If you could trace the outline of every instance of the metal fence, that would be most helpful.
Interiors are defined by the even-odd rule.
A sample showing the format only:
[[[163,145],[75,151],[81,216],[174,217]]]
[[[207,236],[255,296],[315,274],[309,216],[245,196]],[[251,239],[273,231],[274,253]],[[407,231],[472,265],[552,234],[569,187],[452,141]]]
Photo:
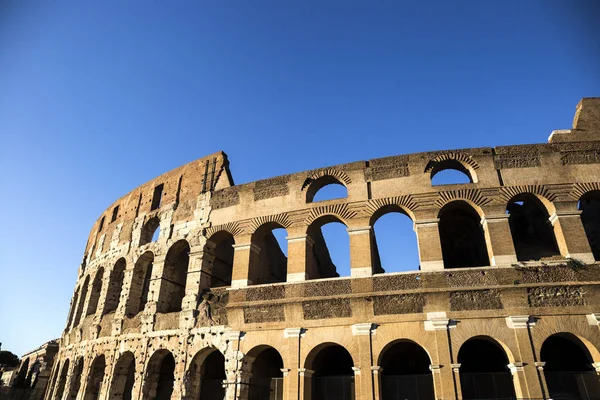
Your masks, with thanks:
[[[317,400],[355,400],[355,392],[354,377],[350,376],[339,376],[335,377],[312,377],[312,399]]]
[[[283,400],[283,378],[253,378],[249,390],[249,400]]]
[[[417,375],[382,375],[381,384],[382,400],[435,400],[433,378],[431,374],[419,374]]]
[[[550,397],[554,400],[595,400],[600,399],[600,380],[596,372],[560,372],[546,371],[545,376]]]
[[[514,389],[514,385],[512,375],[508,372],[499,372],[497,373],[460,373],[460,379],[463,399],[468,400],[516,400]]]

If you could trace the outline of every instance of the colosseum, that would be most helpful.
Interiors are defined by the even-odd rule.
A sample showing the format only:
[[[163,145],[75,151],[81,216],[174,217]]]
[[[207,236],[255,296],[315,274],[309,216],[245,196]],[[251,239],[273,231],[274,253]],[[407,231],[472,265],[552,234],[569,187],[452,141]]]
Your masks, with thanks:
[[[290,400],[579,399],[600,398],[600,98],[583,98],[577,106],[572,129],[552,131],[548,143],[426,152],[361,161],[234,185],[226,154],[219,152],[167,172],[116,200],[94,223],[77,276],[68,319],[50,377],[45,399],[215,399]],[[382,268],[373,227],[379,217],[396,211],[412,219],[421,264],[412,271],[388,273]],[[350,276],[340,277],[326,246],[321,228],[332,221],[346,225],[350,246]],[[432,177],[448,168],[466,174],[470,183],[432,185]],[[316,202],[316,192],[331,184],[344,185],[347,197]],[[286,229],[287,254],[280,248],[272,230]]]

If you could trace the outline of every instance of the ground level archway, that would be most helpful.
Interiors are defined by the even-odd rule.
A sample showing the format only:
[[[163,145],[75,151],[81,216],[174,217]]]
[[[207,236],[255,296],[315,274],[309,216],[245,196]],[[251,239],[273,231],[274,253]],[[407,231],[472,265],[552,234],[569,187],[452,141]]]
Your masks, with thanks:
[[[428,354],[420,345],[408,340],[399,340],[387,346],[382,353],[379,364],[382,369],[381,374],[381,400],[402,400],[406,399],[417,400],[435,400],[433,377],[430,368],[431,362]]]

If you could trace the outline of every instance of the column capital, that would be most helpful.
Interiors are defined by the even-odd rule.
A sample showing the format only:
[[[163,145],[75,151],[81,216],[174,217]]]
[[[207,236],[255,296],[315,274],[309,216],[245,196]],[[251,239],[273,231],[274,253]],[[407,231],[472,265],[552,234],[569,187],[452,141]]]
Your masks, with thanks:
[[[596,326],[600,325],[600,313],[594,313],[586,315],[587,320],[589,325]]]
[[[424,329],[427,331],[431,331],[451,329],[456,327],[456,322],[447,318],[446,312],[442,311],[443,312],[433,312],[427,313],[427,319],[424,323]]]
[[[347,228],[347,231],[349,235],[356,235],[367,234],[371,233],[371,226],[365,226],[363,227],[351,227]]]
[[[240,331],[227,331],[223,333],[223,339],[227,341],[234,341],[243,340],[244,332]]]
[[[305,335],[306,329],[302,328],[285,328],[283,332],[284,334],[284,338],[297,338],[304,337]]]
[[[283,376],[283,377],[287,377],[288,376],[290,371],[292,370],[288,368],[281,368],[280,371],[282,372]]]
[[[459,371],[459,367],[460,369],[461,365],[460,363],[453,363],[455,364],[451,364],[451,369],[452,367],[453,372],[458,373]]]
[[[300,376],[305,377],[311,377],[314,373],[314,371],[306,368],[300,368],[299,370],[298,368],[299,374]]]
[[[508,328],[513,329],[522,329],[535,326],[535,320],[531,316],[527,315],[521,315],[517,316],[509,316],[505,318]]]
[[[595,370],[598,373],[600,373],[600,362],[594,362],[596,363],[592,363],[591,365]]]
[[[288,242],[288,244],[292,243],[301,242],[306,242],[312,245],[314,244],[314,240],[309,236],[306,234],[302,234],[304,235],[291,236],[287,236],[286,239]]]
[[[428,219],[416,220],[414,223],[415,226],[420,227],[424,227],[429,225],[432,226],[437,226],[438,222],[439,222],[439,218],[434,218],[432,219]]]
[[[507,365],[512,375],[518,372],[522,372],[523,371],[524,363],[522,362],[515,362]]]
[[[238,251],[249,250],[259,254],[260,250],[260,247],[252,243],[243,243],[241,244],[233,244],[232,246],[234,250],[234,251]]]
[[[382,373],[383,369],[381,366],[371,366],[371,370],[374,375],[376,375],[380,373]]]
[[[440,373],[440,369],[442,368],[442,365],[435,365],[431,364],[429,367],[430,371],[432,371],[432,373]]]
[[[535,362],[534,364],[539,371],[543,371],[544,368],[546,364],[546,362]]]
[[[362,368],[358,367],[353,366],[352,369],[354,372],[355,377],[356,375],[360,375],[361,371],[361,369]]]
[[[360,323],[352,325],[352,332],[353,336],[360,336],[374,334],[376,333],[377,325],[372,323]]]

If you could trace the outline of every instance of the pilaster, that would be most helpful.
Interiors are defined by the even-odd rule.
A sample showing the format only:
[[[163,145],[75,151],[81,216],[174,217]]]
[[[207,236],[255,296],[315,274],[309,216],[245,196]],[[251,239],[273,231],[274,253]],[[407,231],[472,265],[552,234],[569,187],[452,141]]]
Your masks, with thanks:
[[[438,225],[439,219],[435,218],[436,219],[418,220],[415,221],[415,229],[417,237],[418,246],[420,261],[420,267],[421,271],[430,271],[443,270],[444,266]]]
[[[298,282],[306,280],[308,278],[308,274],[306,264],[310,258],[309,255],[314,243],[312,239],[306,234],[294,236],[287,236],[288,250],[287,282]]]
[[[571,258],[579,260],[585,263],[594,263],[594,257],[580,217],[582,211],[578,210],[559,210],[549,218],[553,226],[557,242],[561,255]]]
[[[361,227],[349,227],[347,231],[349,235],[350,243],[350,255],[351,277],[367,277],[373,275],[372,251],[371,246],[373,233],[371,226],[365,226]]]
[[[352,333],[358,343],[358,351],[359,353],[357,359],[359,364],[354,366],[355,376],[355,387],[356,397],[364,400],[373,399],[374,385],[373,376],[370,370],[372,363],[372,335],[375,334],[377,326],[372,323],[360,323],[352,325]],[[362,366],[365,366],[365,373],[361,373]]]
[[[482,220],[482,224],[491,248],[490,262],[492,266],[507,266],[517,263],[517,258],[509,223],[509,214],[486,214]]]
[[[286,328],[283,332],[283,337],[288,340],[287,352],[284,356],[284,366],[289,367],[287,368],[288,374],[284,373],[284,400],[297,400],[300,387],[300,351],[301,339],[304,335],[306,331],[302,328]]]

